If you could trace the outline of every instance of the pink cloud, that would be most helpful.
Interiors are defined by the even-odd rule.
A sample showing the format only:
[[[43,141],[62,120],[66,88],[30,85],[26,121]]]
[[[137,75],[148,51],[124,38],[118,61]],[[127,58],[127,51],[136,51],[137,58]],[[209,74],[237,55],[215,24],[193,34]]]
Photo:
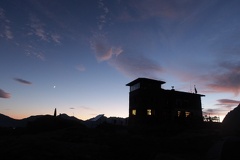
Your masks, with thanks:
[[[94,51],[96,57],[98,61],[105,61],[110,60],[113,56],[117,56],[121,54],[123,51],[121,47],[116,47],[112,45],[110,45],[105,35],[101,34],[98,34],[93,37],[91,43],[90,41],[91,47]]]
[[[0,98],[10,98],[12,96],[10,94],[5,92],[4,90],[0,89]]]

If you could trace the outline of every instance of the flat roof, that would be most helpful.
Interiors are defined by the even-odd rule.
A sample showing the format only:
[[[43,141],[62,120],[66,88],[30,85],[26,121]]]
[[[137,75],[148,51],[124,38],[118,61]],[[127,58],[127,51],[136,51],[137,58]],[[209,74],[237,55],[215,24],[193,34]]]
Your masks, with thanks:
[[[206,96],[201,94],[188,92],[174,90],[164,90],[166,91],[180,94],[186,94],[199,96],[204,97]]]
[[[127,86],[131,86],[137,83],[142,82],[147,82],[152,83],[150,82],[154,83],[157,83],[162,84],[166,83],[166,82],[158,80],[151,79],[147,78],[138,78],[134,80],[127,84],[125,85]]]

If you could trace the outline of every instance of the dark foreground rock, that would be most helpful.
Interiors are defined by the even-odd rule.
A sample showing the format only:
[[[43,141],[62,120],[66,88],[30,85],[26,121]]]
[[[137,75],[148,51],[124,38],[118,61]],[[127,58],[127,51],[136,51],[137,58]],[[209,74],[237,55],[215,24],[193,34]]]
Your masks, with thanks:
[[[240,135],[240,103],[239,105],[228,113],[223,120],[222,125],[223,125],[222,128],[222,134],[229,135]]]
[[[147,160],[181,160],[179,159],[200,160],[205,159],[209,149],[219,138],[218,127],[212,128],[205,127],[200,129],[186,129],[176,130],[173,132],[164,132],[167,134],[163,134],[163,129],[154,129],[142,131],[130,129],[126,127],[113,125],[104,124],[94,129],[78,127],[71,127],[50,131],[35,133],[24,133],[4,135],[0,136],[0,148],[1,160],[8,159],[14,159],[23,160],[30,159],[39,160],[44,159],[61,160],[65,159],[72,160],[78,159],[85,160],[136,160],[142,159]]]

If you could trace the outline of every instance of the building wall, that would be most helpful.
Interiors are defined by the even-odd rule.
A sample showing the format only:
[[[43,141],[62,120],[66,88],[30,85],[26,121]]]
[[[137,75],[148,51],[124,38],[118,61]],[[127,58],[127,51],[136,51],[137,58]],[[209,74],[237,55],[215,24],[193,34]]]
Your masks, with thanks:
[[[130,91],[129,96],[129,125],[140,124],[160,124],[169,121],[177,121],[175,122],[182,121],[202,121],[201,95],[197,94],[176,91],[174,90],[165,90],[158,87],[143,87],[143,86],[133,91]]]

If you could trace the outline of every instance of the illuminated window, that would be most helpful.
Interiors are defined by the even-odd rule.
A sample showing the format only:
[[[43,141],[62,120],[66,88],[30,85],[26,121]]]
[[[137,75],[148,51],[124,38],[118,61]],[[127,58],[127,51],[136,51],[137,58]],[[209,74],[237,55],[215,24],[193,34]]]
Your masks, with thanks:
[[[190,114],[190,112],[185,112],[185,116],[188,117]]]
[[[132,115],[134,115],[135,117],[136,113],[136,109],[133,109],[132,111]]]
[[[181,111],[179,111],[177,112],[178,116],[179,118],[181,114]]]
[[[147,109],[147,115],[152,115],[152,110],[151,109]]]

